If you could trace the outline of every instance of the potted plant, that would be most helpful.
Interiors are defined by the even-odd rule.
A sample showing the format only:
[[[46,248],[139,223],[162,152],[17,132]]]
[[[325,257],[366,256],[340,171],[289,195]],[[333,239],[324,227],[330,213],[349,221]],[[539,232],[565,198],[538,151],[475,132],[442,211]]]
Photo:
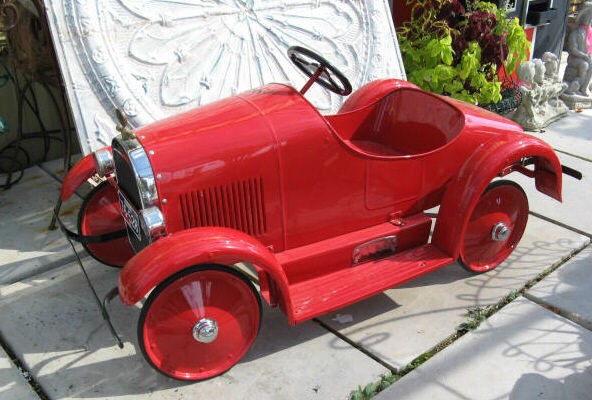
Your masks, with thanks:
[[[510,19],[504,10],[489,2],[466,0],[466,7],[458,0],[408,0],[407,4],[412,5],[411,20],[403,25],[398,31],[402,55],[409,80],[424,89],[432,92],[449,96],[482,106],[497,103],[502,99],[502,84],[499,78],[499,72],[502,66],[507,74],[512,74],[520,62],[527,59],[529,44],[523,29],[516,18]]]

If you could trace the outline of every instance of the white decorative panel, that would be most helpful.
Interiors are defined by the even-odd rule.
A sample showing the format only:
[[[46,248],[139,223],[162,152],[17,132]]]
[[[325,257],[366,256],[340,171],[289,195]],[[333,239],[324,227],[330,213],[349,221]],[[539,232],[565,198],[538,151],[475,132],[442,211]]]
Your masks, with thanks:
[[[404,78],[404,72],[387,0],[78,0],[45,0],[51,28],[82,148],[87,153],[108,144],[115,133],[114,108],[122,108],[130,118],[132,125],[137,126],[271,82],[286,82],[298,88],[304,84],[306,78],[289,60],[286,53],[288,46],[299,45],[314,50],[338,67],[351,81],[354,89],[369,81],[384,77]],[[314,84],[306,97],[324,113],[335,112],[345,99]]]

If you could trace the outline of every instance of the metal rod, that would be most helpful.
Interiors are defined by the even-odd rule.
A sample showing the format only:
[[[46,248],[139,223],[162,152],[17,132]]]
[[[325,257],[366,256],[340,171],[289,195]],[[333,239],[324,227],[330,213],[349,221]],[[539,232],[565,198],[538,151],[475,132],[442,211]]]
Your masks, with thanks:
[[[121,339],[111,322],[109,314],[107,310],[107,304],[112,300],[119,295],[118,287],[116,286],[110,290],[105,296],[102,303],[102,309],[101,307],[103,318],[107,323],[109,329],[119,348],[121,349],[124,347]]]
[[[324,71],[325,67],[322,63],[317,69],[313,75],[311,75],[309,79],[304,86],[300,91],[301,94],[304,95],[312,85],[321,75]]]
[[[61,195],[58,195],[58,198],[55,206],[53,212],[52,218],[48,227],[49,230],[55,230],[57,227],[57,220],[62,204],[62,202]]]
[[[112,323],[106,307],[105,304],[117,295],[113,293],[117,288],[117,287],[108,292],[103,302],[99,297],[85,269],[78,253],[72,241],[69,236],[65,235],[75,255],[77,261],[99,309],[103,318],[109,329],[119,348],[123,348],[123,343],[115,328]],[[62,229],[65,228],[56,213],[54,217]]]

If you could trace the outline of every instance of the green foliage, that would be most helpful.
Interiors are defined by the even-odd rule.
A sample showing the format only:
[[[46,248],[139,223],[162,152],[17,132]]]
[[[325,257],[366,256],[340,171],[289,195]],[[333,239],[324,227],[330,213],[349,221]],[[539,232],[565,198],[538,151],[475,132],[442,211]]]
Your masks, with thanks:
[[[530,47],[524,29],[521,27],[517,18],[513,18],[506,28],[506,41],[510,50],[505,66],[507,71],[514,72],[520,62],[528,59],[528,52]]]
[[[380,392],[387,388],[400,378],[399,376],[391,373],[382,375],[379,381],[368,384],[363,388],[359,385],[358,389],[350,393],[350,400],[367,400],[375,396]]]
[[[408,5],[413,5],[411,21],[405,24],[398,30],[401,52],[409,80],[425,90],[446,95],[475,104],[487,104],[496,103],[501,100],[501,83],[496,74],[502,64],[510,75],[521,61],[526,60],[529,45],[524,32],[517,19],[508,19],[505,11],[497,8],[495,4],[484,1],[467,0],[467,10],[456,0],[407,0]]]
[[[504,65],[506,69],[510,74],[514,72],[520,62],[528,59],[528,53],[530,46],[524,30],[520,24],[518,18],[508,18],[507,13],[502,9],[498,9],[495,4],[484,1],[474,2],[473,7],[477,10],[482,10],[495,14],[497,22],[494,32],[499,35],[505,35],[505,40],[509,49]]]
[[[532,287],[536,282],[533,280],[522,289],[513,291],[503,298],[496,304],[479,307],[469,308],[467,311],[467,320],[458,326],[455,333],[444,340],[428,351],[423,353],[414,359],[407,365],[403,368],[395,373],[389,373],[381,376],[377,382],[370,383],[363,387],[359,386],[356,390],[350,393],[350,400],[368,400],[423,364],[430,359],[440,351],[447,347],[460,337],[468,332],[477,328],[481,323],[503,307],[517,298],[526,287]]]
[[[463,334],[475,329],[492,313],[492,309],[491,305],[486,307],[477,307],[468,309],[468,314],[467,312],[468,319],[457,327],[457,332]]]

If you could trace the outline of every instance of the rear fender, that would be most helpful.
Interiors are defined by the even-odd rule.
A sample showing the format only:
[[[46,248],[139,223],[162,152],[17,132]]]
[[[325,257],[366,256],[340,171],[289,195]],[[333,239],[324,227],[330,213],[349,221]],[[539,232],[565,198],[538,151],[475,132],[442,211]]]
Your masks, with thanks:
[[[64,201],[68,200],[79,187],[87,180],[97,173],[95,165],[93,153],[86,156],[76,163],[67,173],[62,184],[60,195],[60,199]],[[106,147],[109,151],[111,151],[111,147]]]
[[[561,202],[562,178],[562,172],[560,162],[553,150],[544,142],[534,137],[524,136],[514,142],[487,143],[469,157],[461,168],[459,173],[448,185],[442,201],[434,232],[432,243],[454,258],[459,256],[460,244],[470,216],[479,198],[488,185],[495,177],[504,175],[515,170],[525,170],[520,167],[520,160],[531,156],[534,161],[534,172],[526,174],[534,177],[537,190]]]
[[[290,316],[292,307],[289,298],[288,281],[282,268],[274,255],[266,247],[253,237],[234,229],[214,227],[203,227],[190,229],[174,233],[157,241],[144,249],[129,260],[121,272],[119,279],[119,293],[124,304],[131,305],[142,299],[150,290],[168,277],[181,270],[195,265],[204,264],[232,265],[241,262],[248,262],[256,266],[262,288],[269,284],[274,290],[278,289],[281,304],[285,307],[286,314]]]

